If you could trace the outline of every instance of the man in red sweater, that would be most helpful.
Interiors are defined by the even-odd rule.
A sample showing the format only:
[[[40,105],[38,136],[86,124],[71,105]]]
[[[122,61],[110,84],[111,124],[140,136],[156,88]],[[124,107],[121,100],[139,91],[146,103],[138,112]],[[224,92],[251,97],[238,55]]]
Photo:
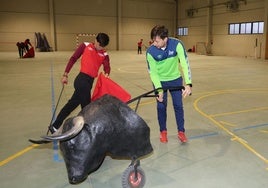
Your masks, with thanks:
[[[55,121],[49,126],[49,130],[52,134],[57,130],[72,111],[76,109],[80,105],[82,109],[91,102],[91,91],[94,80],[98,75],[99,70],[102,64],[103,66],[104,73],[106,77],[110,75],[110,62],[109,57],[105,49],[105,48],[109,43],[109,36],[104,33],[98,33],[94,43],[85,42],[80,45],[71,57],[66,67],[63,75],[61,80],[62,84],[68,84],[68,74],[73,66],[77,60],[81,57],[80,71],[76,78],[75,77],[74,86],[75,90],[72,96],[59,113]]]
[[[138,47],[138,54],[142,54],[142,51],[143,39],[139,39],[141,40],[137,43]]]

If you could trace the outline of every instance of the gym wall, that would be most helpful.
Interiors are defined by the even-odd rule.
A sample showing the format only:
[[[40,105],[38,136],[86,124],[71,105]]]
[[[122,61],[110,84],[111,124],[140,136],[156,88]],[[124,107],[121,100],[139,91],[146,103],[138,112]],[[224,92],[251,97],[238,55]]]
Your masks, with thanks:
[[[62,51],[74,50],[77,45],[77,34],[96,34],[99,32],[106,32],[110,37],[110,43],[108,47],[109,50],[132,50],[137,48],[137,42],[143,37],[145,46],[150,39],[150,31],[153,26],[157,24],[161,24],[165,25],[169,28],[171,35],[174,35],[176,28],[176,17],[175,19],[176,4],[174,0],[80,0],[76,1],[70,0],[26,0],[22,1],[16,0],[1,0],[0,13],[0,51],[17,51],[16,43],[23,41],[28,38],[35,44],[35,32],[39,32],[46,35],[49,43],[53,50]]]
[[[203,42],[205,43],[209,54],[223,56],[237,56],[249,58],[265,58],[266,50],[266,34],[267,28],[264,28],[264,34],[251,34],[229,35],[228,32],[229,23],[238,23],[260,21],[264,21],[264,27],[267,27],[267,8],[268,0],[230,0],[232,1],[224,0],[193,0],[189,1],[183,0],[179,0],[178,21],[178,27],[188,27],[188,35],[179,37],[184,43],[187,48],[191,48],[198,43]],[[239,6],[237,10],[232,10],[230,6],[226,6],[228,2],[238,2]],[[211,8],[207,7],[211,1]],[[192,9],[192,14],[188,11]]]

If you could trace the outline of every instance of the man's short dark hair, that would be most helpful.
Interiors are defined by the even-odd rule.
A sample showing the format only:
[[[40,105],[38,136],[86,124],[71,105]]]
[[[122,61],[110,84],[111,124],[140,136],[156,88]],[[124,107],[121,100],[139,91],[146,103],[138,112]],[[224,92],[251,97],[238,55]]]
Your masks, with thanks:
[[[157,36],[158,36],[162,39],[166,38],[167,36],[168,38],[168,30],[165,26],[161,25],[163,26],[159,25],[156,25],[151,31],[151,39],[153,39]]]
[[[109,36],[105,33],[98,33],[98,35],[96,37],[97,42],[99,42],[100,46],[103,47],[107,46],[109,43]]]

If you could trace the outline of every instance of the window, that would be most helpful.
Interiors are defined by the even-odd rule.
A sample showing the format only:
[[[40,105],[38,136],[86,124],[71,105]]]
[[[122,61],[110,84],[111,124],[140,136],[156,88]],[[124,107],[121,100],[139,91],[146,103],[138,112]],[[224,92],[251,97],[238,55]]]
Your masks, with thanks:
[[[240,34],[245,34],[246,32],[246,23],[241,23],[240,32]]]
[[[253,22],[253,24],[252,33],[256,34],[259,33],[263,33],[264,27],[264,23],[262,22]]]
[[[264,22],[260,21],[261,22],[253,22],[239,23],[235,23],[229,24],[229,33],[230,35],[239,34],[262,34],[264,31]]]
[[[259,22],[259,33],[264,33],[264,22]]]
[[[186,27],[179,27],[177,33],[177,35],[182,36],[188,35],[188,28]]]
[[[251,34],[252,28],[252,23],[246,23],[246,34]]]
[[[183,35],[183,28],[179,28],[178,31],[178,35]]]
[[[183,31],[184,31],[184,35],[188,35],[188,28],[184,28]]]
[[[232,34],[239,34],[239,24],[230,24],[230,26],[229,33]]]

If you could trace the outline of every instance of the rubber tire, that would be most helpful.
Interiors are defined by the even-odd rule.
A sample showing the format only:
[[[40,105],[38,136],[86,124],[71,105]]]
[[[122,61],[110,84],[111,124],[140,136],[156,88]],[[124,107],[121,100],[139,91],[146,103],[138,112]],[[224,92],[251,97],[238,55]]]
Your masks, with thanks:
[[[122,176],[122,187],[125,188],[140,188],[144,187],[146,178],[145,179],[145,174],[143,170],[140,166],[137,167],[137,171],[138,179],[136,182],[134,179],[135,175],[135,171],[134,166],[129,166],[124,172]]]

